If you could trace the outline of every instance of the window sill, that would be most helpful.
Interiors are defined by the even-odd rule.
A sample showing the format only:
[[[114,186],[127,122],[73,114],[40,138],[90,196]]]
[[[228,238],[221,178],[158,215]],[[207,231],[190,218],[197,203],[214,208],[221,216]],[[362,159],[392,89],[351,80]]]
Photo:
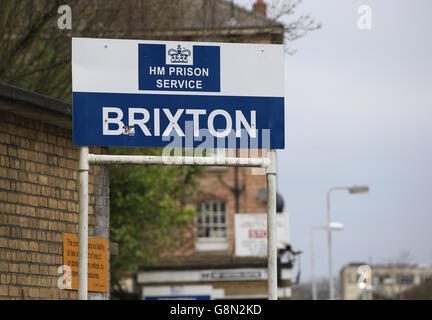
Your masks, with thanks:
[[[197,239],[195,243],[195,247],[197,251],[227,251],[229,247],[228,248],[228,243],[227,239]]]

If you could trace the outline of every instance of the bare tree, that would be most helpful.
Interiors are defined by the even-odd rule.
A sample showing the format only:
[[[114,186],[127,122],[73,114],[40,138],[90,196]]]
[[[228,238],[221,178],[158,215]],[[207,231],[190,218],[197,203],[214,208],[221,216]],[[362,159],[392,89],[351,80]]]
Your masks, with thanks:
[[[59,0],[41,0],[27,1],[1,0],[0,7],[0,80],[21,87],[57,98],[70,101],[71,83],[70,58],[71,54],[71,41],[72,31],[66,30],[60,30],[57,26],[57,21],[59,17],[57,13],[58,7],[64,3]],[[90,35],[94,25],[104,20],[108,24],[111,20],[108,15],[102,16],[98,10],[93,10],[86,0],[75,0],[69,2],[73,8],[73,22],[79,32],[73,35]],[[93,1],[96,5],[99,1]]]
[[[305,36],[308,32],[316,30],[321,28],[322,24],[309,14],[303,15],[291,19],[295,14],[297,9],[301,4],[304,0],[291,0],[287,1],[281,0],[274,0],[270,3],[269,10],[269,14],[272,18],[273,23],[287,19],[291,20],[285,23],[284,22],[285,37],[287,40],[292,41]]]
[[[0,7],[0,80],[21,87],[71,102],[71,36],[179,40],[185,40],[253,42],[259,39],[260,32],[268,37],[268,33],[271,28],[283,28],[283,34],[288,41],[295,40],[322,26],[308,15],[289,20],[285,17],[292,17],[302,0],[288,1],[273,0],[269,5],[269,19],[250,11],[234,6],[231,2],[222,0],[126,0],[120,2],[116,0],[71,0],[67,3],[72,7],[73,30],[59,30],[57,26],[57,8],[65,2],[58,0],[37,0],[27,1],[1,0]],[[248,35],[239,31],[243,28],[256,28],[255,33]],[[283,24],[282,20],[291,21]]]

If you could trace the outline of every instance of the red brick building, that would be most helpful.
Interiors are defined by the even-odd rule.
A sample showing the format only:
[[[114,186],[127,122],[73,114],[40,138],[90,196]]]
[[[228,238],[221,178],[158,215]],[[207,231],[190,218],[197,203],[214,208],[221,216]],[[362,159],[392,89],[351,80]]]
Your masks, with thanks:
[[[216,299],[267,299],[267,260],[265,256],[258,257],[251,255],[250,257],[236,256],[235,243],[235,214],[240,213],[267,213],[266,203],[261,197],[263,189],[266,185],[266,176],[253,174],[252,168],[237,168],[237,193],[235,189],[235,168],[212,167],[206,169],[204,177],[199,180],[199,195],[196,201],[196,215],[194,223],[194,233],[183,253],[173,252],[155,266],[143,267],[136,277],[135,291],[141,298],[150,299],[155,296],[161,297],[186,296]],[[279,298],[290,298],[291,262],[280,264],[279,273]],[[282,200],[279,196],[278,210],[282,209]]]

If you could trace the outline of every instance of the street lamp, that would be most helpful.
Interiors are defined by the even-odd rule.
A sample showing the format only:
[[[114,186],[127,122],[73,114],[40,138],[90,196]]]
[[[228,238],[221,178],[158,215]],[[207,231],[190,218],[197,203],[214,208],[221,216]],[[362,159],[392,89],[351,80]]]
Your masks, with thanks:
[[[349,193],[353,194],[362,193],[367,193],[369,191],[369,187],[367,186],[352,186],[354,187],[349,187],[348,189]]]
[[[334,187],[329,189],[327,193],[327,224],[330,224],[331,219],[330,218],[330,195],[332,191],[339,190],[347,190],[351,194],[367,193],[369,190],[369,186],[352,186],[348,187]],[[334,301],[334,285],[332,273],[332,238],[331,233],[332,229],[328,228],[328,253],[329,275],[329,299]]]
[[[311,271],[312,293],[312,298],[313,300],[317,300],[317,292],[315,276],[315,263],[314,256],[313,235],[313,231],[320,230],[332,230],[336,231],[344,229],[343,228],[343,224],[338,222],[330,222],[328,225],[320,226],[312,228],[310,232],[310,241],[311,263]]]

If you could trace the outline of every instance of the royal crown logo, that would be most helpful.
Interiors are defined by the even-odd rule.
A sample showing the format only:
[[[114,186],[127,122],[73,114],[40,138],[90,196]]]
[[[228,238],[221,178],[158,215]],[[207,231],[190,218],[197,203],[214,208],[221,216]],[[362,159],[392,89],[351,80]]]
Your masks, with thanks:
[[[181,48],[181,45],[179,45],[178,44],[177,49],[171,49],[168,51],[168,55],[169,55],[171,59],[171,63],[188,63],[188,59],[191,55],[191,51],[189,49]]]

